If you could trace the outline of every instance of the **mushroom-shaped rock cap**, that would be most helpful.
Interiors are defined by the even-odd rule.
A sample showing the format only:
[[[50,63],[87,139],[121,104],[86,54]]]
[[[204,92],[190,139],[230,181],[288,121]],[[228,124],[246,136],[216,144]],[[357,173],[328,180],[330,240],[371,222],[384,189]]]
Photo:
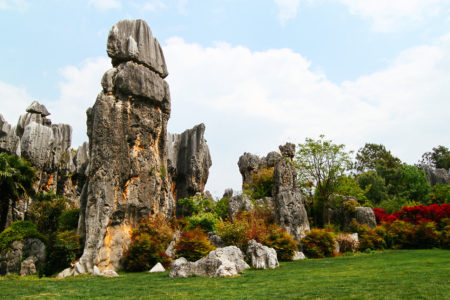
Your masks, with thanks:
[[[36,101],[33,101],[31,105],[26,109],[26,112],[31,113],[41,114],[44,117],[51,115],[50,114],[44,105],[43,105]]]
[[[122,20],[115,24],[110,30],[107,43],[107,53],[112,59],[112,64],[115,66],[123,62],[130,61],[134,61],[144,65],[160,75],[164,79],[168,74],[167,68],[162,50],[159,43],[156,38],[153,37],[151,30],[145,21],[141,20]]]

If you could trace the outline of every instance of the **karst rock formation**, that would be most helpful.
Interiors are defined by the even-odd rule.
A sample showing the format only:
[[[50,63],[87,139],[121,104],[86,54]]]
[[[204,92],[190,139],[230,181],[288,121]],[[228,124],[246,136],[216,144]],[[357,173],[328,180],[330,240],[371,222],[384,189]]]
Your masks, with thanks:
[[[180,199],[192,196],[203,192],[209,175],[209,169],[212,164],[211,158],[208,146],[204,137],[205,128],[205,124],[199,124],[192,128],[187,130],[180,134],[168,134],[168,157],[169,173],[171,174],[173,195],[175,199]]]
[[[0,114],[0,152],[7,152],[24,158],[30,162],[37,174],[37,181],[35,188],[37,192],[49,192],[61,195],[72,202],[73,206],[79,206],[79,197],[86,178],[86,171],[89,159],[87,142],[76,150],[71,148],[71,139],[72,129],[70,125],[64,124],[53,124],[48,117],[50,114],[44,105],[35,101],[26,109],[26,113],[20,116],[16,126],[10,126]],[[12,201],[8,215],[8,223],[17,220],[22,219],[29,203],[29,198],[16,202]]]
[[[293,235],[296,240],[300,240],[310,228],[303,198],[298,186],[296,169],[293,164],[293,159],[295,152],[295,144],[287,143],[279,147],[281,153],[271,152],[265,157],[261,158],[255,155],[248,153],[244,153],[240,158],[238,164],[243,180],[243,191],[247,186],[252,184],[253,175],[257,173],[264,168],[269,169],[273,168],[273,180],[272,197],[266,197],[255,202],[264,202],[266,206],[272,208],[274,217],[277,223],[289,233]]]
[[[112,60],[113,67],[104,74],[102,81],[103,89],[98,96],[94,106],[87,111],[90,160],[88,184],[81,198],[82,213],[80,217],[79,231],[86,239],[84,252],[77,267],[85,272],[92,272],[94,265],[102,271],[118,269],[121,265],[121,259],[130,242],[132,227],[136,225],[139,219],[152,214],[159,213],[168,217],[173,215],[175,206],[167,163],[167,124],[170,114],[171,104],[168,84],[164,79],[168,74],[162,50],[147,24],[141,20],[122,20],[112,27],[108,36],[107,51]]]

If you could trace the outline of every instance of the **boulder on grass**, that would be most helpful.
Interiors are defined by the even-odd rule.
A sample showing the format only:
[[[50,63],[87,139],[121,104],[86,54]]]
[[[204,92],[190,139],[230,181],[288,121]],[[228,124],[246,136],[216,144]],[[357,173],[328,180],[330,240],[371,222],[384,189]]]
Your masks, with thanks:
[[[293,261],[297,260],[301,260],[306,258],[306,257],[303,252],[296,251],[294,254],[293,258],[292,259]]]
[[[214,277],[225,277],[236,276],[244,270],[251,267],[244,261],[244,257],[241,250],[234,246],[227,246],[229,247],[219,248],[211,252],[205,257],[195,262],[189,262],[184,258],[180,258],[174,261],[171,266],[170,277],[187,277],[191,276]]]
[[[268,269],[266,268],[274,269],[280,266],[277,258],[277,254],[275,249],[267,247],[259,243],[252,239],[249,241],[246,255],[251,261],[252,266],[258,269]]]
[[[161,263],[158,262],[149,272],[150,273],[157,273],[164,272],[166,271],[164,267],[163,267]]]

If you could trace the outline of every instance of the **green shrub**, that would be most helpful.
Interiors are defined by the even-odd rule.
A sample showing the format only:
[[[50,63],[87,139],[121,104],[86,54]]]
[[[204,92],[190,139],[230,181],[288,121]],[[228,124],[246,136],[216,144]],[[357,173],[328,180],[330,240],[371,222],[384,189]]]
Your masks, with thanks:
[[[211,213],[200,213],[187,218],[189,224],[186,229],[194,229],[198,227],[202,229],[206,232],[216,231],[216,225],[219,221],[215,215]]]
[[[137,228],[132,231],[131,243],[124,255],[123,264],[125,270],[134,272],[139,271],[148,270],[158,262],[160,262],[167,268],[170,263],[170,259],[164,251],[172,240],[174,234],[172,229],[162,216],[157,215],[141,220]]]
[[[189,217],[196,214],[203,212],[210,212],[214,211],[215,203],[213,200],[206,198],[199,194],[189,198],[185,198],[177,200],[177,207],[176,209],[177,213],[177,217]]]
[[[429,195],[429,197],[431,204],[450,204],[450,185],[448,184],[441,184],[437,183],[432,187],[432,191]]]
[[[218,223],[217,229],[217,233],[221,238],[222,240],[227,246],[232,245],[236,246],[241,249],[244,249],[248,243],[248,239],[246,233],[248,229],[248,224],[245,222],[241,222],[237,221],[233,222],[226,221]]]
[[[178,258],[183,257],[190,261],[195,261],[207,255],[211,251],[216,248],[209,242],[207,235],[199,228],[194,229],[182,232],[182,233],[179,239],[175,244],[174,248],[176,249],[176,257]]]
[[[263,243],[268,246],[275,249],[277,253],[278,259],[282,261],[290,261],[298,250],[297,244],[299,243],[295,241],[293,236],[287,233],[287,231],[275,225],[271,227],[270,232],[266,238]]]
[[[12,225],[0,233],[0,253],[4,253],[11,249],[11,246],[14,241],[19,241],[28,238],[35,238],[39,239],[44,242],[47,240],[44,237],[37,229],[36,225],[29,221],[17,221],[12,223]]]
[[[428,222],[424,221],[414,226],[414,230],[409,247],[417,249],[427,249],[437,247],[439,247],[440,243],[440,233],[437,231],[435,222]]]
[[[383,226],[378,226],[374,229],[372,229],[366,225],[360,225],[354,218],[350,225],[351,231],[358,233],[359,241],[359,248],[358,246],[359,251],[378,250],[386,248],[386,231]]]
[[[70,209],[62,212],[62,213],[59,218],[59,231],[73,230],[77,229],[80,211],[79,207],[74,209]]]
[[[309,258],[315,258],[332,257],[336,255],[335,250],[335,239],[333,233],[322,229],[313,229],[307,233],[307,234],[301,241],[303,247],[303,251],[305,255]]]
[[[50,235],[49,240],[47,244],[47,259],[39,271],[39,276],[50,276],[67,268],[71,266],[71,264],[81,256],[83,249],[80,240],[80,236],[76,234],[74,230],[69,231],[65,231]]]
[[[414,237],[414,229],[415,225],[411,224],[411,223],[399,220],[396,220],[390,224],[384,223],[383,224],[386,229],[386,239],[389,247],[395,249],[399,249],[412,248],[412,240]]]
[[[27,215],[27,219],[33,221],[37,226],[39,232],[46,233],[52,233],[57,231],[59,226],[59,219],[61,215],[66,209],[70,207],[69,202],[65,199],[57,195],[49,193],[38,193],[35,198],[34,198]]]
[[[442,221],[446,224],[445,226],[440,233],[440,242],[441,248],[446,249],[450,249],[450,219],[448,218],[447,218]]]
[[[215,206],[215,214],[220,218],[223,220],[228,220],[229,218],[229,204],[230,198],[226,197],[224,197],[217,202]]]

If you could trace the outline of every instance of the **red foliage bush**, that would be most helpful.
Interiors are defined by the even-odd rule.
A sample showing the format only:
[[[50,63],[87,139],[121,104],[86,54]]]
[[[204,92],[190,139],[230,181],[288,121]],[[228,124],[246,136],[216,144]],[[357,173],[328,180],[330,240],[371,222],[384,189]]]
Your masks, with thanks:
[[[419,205],[411,207],[405,207],[400,211],[395,212],[391,215],[387,214],[383,209],[375,208],[373,209],[377,220],[379,224],[383,222],[391,223],[397,220],[402,220],[406,222],[414,224],[418,224],[422,222],[434,222],[440,226],[441,226],[444,218],[450,218],[450,204],[434,204],[427,206],[423,205]]]
[[[317,258],[332,257],[338,255],[335,252],[335,240],[334,235],[332,232],[322,229],[312,229],[301,241],[303,247],[303,251],[305,255],[309,258]]]
[[[215,249],[215,248],[209,241],[207,236],[201,228],[195,228],[195,229],[184,231],[181,235],[179,239],[175,244],[174,248],[176,249],[176,257],[178,258],[183,257],[190,261],[195,261],[207,255],[211,251]]]
[[[170,264],[170,259],[165,252],[165,250],[173,238],[173,231],[162,216],[156,215],[145,219],[141,220],[138,227],[133,230],[131,239],[131,243],[128,249],[125,253],[123,262],[125,270],[130,271],[141,271],[149,269],[158,262],[161,262],[167,268]]]

